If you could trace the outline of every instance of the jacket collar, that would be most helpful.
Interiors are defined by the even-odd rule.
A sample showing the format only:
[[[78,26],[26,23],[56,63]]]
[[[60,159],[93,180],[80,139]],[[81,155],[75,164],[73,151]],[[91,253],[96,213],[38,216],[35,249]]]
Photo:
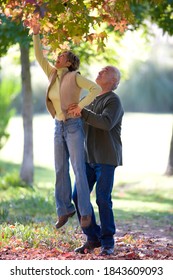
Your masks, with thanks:
[[[57,69],[57,73],[60,79],[61,79],[62,75],[63,76],[68,72],[69,72],[68,68],[64,67],[66,68],[61,68]]]

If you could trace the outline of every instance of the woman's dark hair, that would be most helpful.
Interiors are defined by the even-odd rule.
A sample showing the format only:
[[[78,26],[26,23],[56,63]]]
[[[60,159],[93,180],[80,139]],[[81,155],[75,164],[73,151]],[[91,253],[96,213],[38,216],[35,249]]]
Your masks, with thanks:
[[[80,64],[80,60],[79,59],[75,54],[70,51],[65,52],[67,53],[67,57],[69,62],[71,62],[71,65],[68,67],[69,71],[74,71],[78,69]]]

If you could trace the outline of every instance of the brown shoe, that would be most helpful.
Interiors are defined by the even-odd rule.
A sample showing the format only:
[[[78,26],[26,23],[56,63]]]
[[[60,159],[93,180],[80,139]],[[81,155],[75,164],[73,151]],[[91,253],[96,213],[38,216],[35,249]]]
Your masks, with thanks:
[[[91,216],[89,215],[84,215],[86,216],[81,216],[80,223],[82,228],[86,228],[90,226],[91,222]]]
[[[75,252],[78,253],[82,254],[89,253],[94,250],[94,248],[102,247],[101,246],[101,242],[99,241],[86,241],[82,246],[75,249]]]
[[[75,213],[76,211],[73,212],[66,215],[60,216],[58,220],[55,225],[58,230],[60,228],[67,223],[68,219],[68,218],[72,217]]]

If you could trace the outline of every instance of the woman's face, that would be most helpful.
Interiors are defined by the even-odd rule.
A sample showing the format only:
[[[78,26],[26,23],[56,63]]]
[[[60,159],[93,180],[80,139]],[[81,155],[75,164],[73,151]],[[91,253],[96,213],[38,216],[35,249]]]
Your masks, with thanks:
[[[55,67],[59,69],[60,68],[68,67],[72,64],[71,63],[68,59],[68,53],[66,52],[61,53],[59,56],[58,56],[56,61],[55,63]]]

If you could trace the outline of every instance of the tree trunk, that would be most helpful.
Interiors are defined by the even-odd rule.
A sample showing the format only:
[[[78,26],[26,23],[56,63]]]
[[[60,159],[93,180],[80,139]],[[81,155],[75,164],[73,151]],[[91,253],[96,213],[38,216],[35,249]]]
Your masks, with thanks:
[[[173,129],[172,131],[172,136],[170,145],[170,149],[168,163],[166,173],[166,175],[172,176],[173,174]]]
[[[20,172],[20,176],[22,180],[28,184],[32,184],[33,182],[34,165],[33,162],[33,111],[32,98],[31,77],[30,70],[29,51],[29,47],[27,47],[22,44],[20,44],[21,58],[21,67],[22,89],[22,112],[23,120],[24,138],[24,142],[23,159]]]

